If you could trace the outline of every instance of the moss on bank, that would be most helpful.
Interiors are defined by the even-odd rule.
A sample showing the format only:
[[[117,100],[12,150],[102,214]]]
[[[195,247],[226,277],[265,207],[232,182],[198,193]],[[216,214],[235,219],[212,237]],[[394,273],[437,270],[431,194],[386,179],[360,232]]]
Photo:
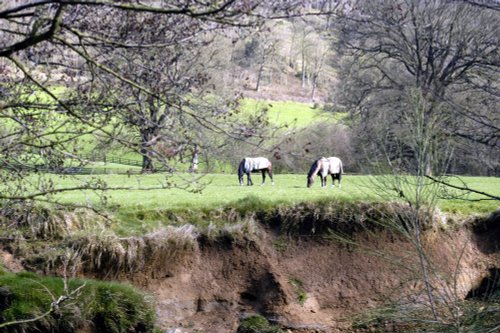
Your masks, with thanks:
[[[56,277],[44,277],[31,273],[25,272],[14,274],[0,269],[0,322],[27,321],[1,328],[0,332],[63,332],[70,333],[89,324],[98,332],[108,333],[129,332],[153,332],[155,316],[152,301],[145,295],[129,285],[91,280],[72,279],[68,281],[66,292],[64,280]],[[49,313],[50,305],[60,297],[68,295],[81,286],[80,290]],[[46,315],[35,321],[28,320],[47,313]]]

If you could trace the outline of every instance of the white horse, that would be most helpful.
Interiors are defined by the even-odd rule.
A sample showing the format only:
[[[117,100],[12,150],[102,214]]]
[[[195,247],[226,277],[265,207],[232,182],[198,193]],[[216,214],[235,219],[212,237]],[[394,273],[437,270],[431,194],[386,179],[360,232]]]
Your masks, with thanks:
[[[332,178],[332,187],[334,187],[335,178],[337,179],[339,188],[341,188],[341,181],[343,170],[342,162],[339,158],[335,157],[331,157],[327,158],[323,157],[313,162],[311,167],[308,173],[307,178],[307,187],[311,187],[314,182],[314,176],[319,175],[321,179],[321,186],[326,188],[327,184],[327,176],[330,174]]]
[[[272,164],[267,158],[261,157],[252,158],[246,157],[240,163],[238,169],[238,176],[240,185],[243,185],[243,178],[245,173],[247,176],[247,186],[253,185],[250,174],[253,172],[262,171],[262,185],[264,185],[266,177],[266,171],[268,173],[273,186],[274,185],[272,169]]]

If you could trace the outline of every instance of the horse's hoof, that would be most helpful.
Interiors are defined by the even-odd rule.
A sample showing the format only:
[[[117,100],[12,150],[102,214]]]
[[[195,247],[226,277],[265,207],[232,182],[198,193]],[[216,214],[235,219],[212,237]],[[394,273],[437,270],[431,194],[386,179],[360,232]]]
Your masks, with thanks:
[[[270,184],[273,186],[276,184],[273,182]]]

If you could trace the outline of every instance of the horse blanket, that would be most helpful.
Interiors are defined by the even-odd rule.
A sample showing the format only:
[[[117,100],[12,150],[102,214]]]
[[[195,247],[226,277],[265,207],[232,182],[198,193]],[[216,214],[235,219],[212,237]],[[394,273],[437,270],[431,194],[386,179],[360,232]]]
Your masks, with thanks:
[[[265,169],[269,167],[269,161],[267,158],[263,157],[259,157],[255,158],[245,158],[244,173],[251,172],[251,171]]]

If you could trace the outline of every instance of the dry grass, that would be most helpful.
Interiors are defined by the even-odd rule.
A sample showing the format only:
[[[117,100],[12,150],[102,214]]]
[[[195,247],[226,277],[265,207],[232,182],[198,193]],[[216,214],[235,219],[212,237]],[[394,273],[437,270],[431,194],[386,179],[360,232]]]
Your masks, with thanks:
[[[429,217],[425,211],[417,213],[415,209],[406,204],[394,202],[380,203],[373,203],[338,201],[325,201],[313,203],[301,203],[294,205],[288,205],[280,206],[266,216],[262,222],[267,223],[278,229],[280,233],[293,236],[321,236],[330,235],[332,232],[348,236],[361,232],[374,232],[382,230],[408,232],[414,227],[413,220],[418,215],[422,221],[427,221],[422,229],[432,229],[437,217]]]
[[[163,275],[178,264],[182,264],[185,260],[196,248],[197,233],[194,227],[190,225],[179,227],[167,227],[141,237],[135,237],[121,238],[114,234],[106,231],[98,234],[76,235],[67,240],[67,246],[74,250],[81,259],[82,270],[90,274],[96,274],[103,278],[117,278],[122,275],[142,273],[155,277]]]
[[[411,228],[408,219],[415,215],[409,206],[398,203],[369,203],[332,200],[299,203],[294,205],[284,204],[271,208],[266,206],[264,211],[251,200],[243,207],[235,208],[227,207],[200,213],[204,223],[186,224],[179,226],[165,226],[143,235],[128,237],[121,237],[108,227],[105,222],[90,213],[80,212],[55,211],[51,212],[45,209],[31,210],[29,214],[19,215],[14,211],[2,215],[2,226],[13,225],[17,240],[10,240],[11,252],[17,251],[25,260],[26,267],[47,272],[62,272],[62,267],[69,267],[75,272],[79,272],[105,279],[127,278],[137,274],[155,277],[166,276],[177,268],[188,263],[190,257],[197,249],[200,237],[210,242],[224,242],[235,243],[258,242],[261,237],[259,224],[268,225],[281,235],[330,237],[334,233],[349,236],[364,232],[376,233],[380,230],[403,230]],[[68,256],[68,248],[72,254]]]
[[[51,240],[62,239],[68,236],[77,230],[88,228],[92,225],[100,223],[104,223],[104,218],[88,209],[77,210],[66,210],[26,204],[21,205],[7,206],[0,209],[0,226],[10,229],[9,234],[11,236],[16,234],[20,237],[33,240]],[[17,230],[19,233],[12,233],[12,230]]]
[[[260,233],[258,224],[253,216],[250,216],[236,223],[229,224],[225,224],[221,227],[219,227],[215,224],[210,224],[207,228],[204,233],[208,240],[212,241],[225,240],[233,242],[237,242],[256,241],[260,238]]]

